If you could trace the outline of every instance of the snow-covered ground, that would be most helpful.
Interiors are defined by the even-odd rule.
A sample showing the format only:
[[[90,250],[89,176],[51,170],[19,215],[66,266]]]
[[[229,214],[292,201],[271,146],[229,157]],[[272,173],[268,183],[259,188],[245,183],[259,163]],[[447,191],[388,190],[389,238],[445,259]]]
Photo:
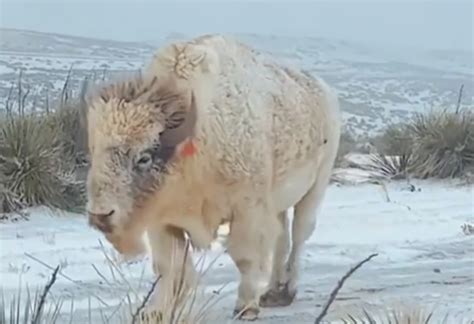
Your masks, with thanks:
[[[297,297],[293,305],[283,308],[263,309],[258,323],[313,323],[337,281],[349,268],[372,253],[379,253],[377,257],[365,265],[348,280],[340,292],[326,319],[333,320],[348,313],[360,312],[362,306],[369,310],[381,304],[383,309],[402,304],[432,310],[441,318],[448,310],[450,315],[448,323],[472,323],[474,299],[474,235],[466,235],[460,227],[465,223],[474,223],[473,187],[450,182],[418,181],[410,189],[406,182],[393,182],[383,186],[372,184],[347,185],[331,184],[319,217],[316,231],[307,243],[302,262],[302,273]],[[20,285],[32,289],[44,285],[52,273],[51,267],[62,266],[61,274],[51,291],[52,296],[73,299],[76,311],[73,323],[87,323],[89,303],[94,310],[92,316],[98,318],[102,308],[104,316],[110,316],[127,293],[136,290],[141,299],[145,295],[153,280],[149,259],[120,264],[120,272],[113,268],[105,255],[113,258],[115,254],[100,234],[87,226],[86,217],[79,215],[51,215],[40,209],[31,213],[31,220],[12,223],[0,223],[0,285],[7,300],[17,293]],[[226,323],[230,321],[239,276],[236,268],[220,246],[216,244],[216,249],[206,254],[206,263],[217,257],[216,261],[203,277],[203,288],[208,295],[224,286],[213,309],[216,318],[206,323]],[[67,301],[62,308],[67,313],[70,307]],[[109,323],[117,323],[112,316]]]
[[[358,42],[300,36],[289,37],[248,34],[236,34],[232,36],[287,65],[305,69],[310,73],[324,78],[337,92],[340,98],[345,127],[355,135],[373,135],[384,128],[385,124],[405,121],[416,112],[424,112],[432,108],[454,108],[458,97],[460,86],[464,85],[462,103],[466,108],[474,106],[474,87],[472,51],[459,51],[453,50],[442,52],[400,48],[362,44]],[[64,83],[67,77],[70,90],[78,91],[84,78],[99,79],[104,76],[112,77],[117,73],[135,71],[142,68],[150,59],[157,49],[172,41],[190,39],[191,35],[171,35],[165,39],[161,37],[150,43],[133,43],[10,29],[0,28],[0,112],[7,101],[16,102],[17,90],[12,91],[12,85],[16,85],[21,71],[23,88],[31,90],[26,105],[29,109],[35,102],[37,111],[44,109],[52,102],[46,99],[58,98],[63,90]]]

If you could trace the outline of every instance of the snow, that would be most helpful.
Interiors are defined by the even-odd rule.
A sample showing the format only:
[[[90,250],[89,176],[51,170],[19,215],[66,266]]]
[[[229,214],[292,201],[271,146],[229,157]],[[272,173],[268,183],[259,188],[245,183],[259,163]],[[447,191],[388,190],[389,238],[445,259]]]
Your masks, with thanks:
[[[67,72],[72,66],[74,70],[88,70],[99,69],[103,70],[105,66],[113,70],[130,70],[139,68],[143,63],[138,59],[129,59],[109,58],[89,56],[75,56],[71,55],[65,56],[48,54],[36,55],[33,54],[35,59],[34,64],[28,70],[34,71],[48,69],[58,70]],[[8,62],[11,64],[21,65],[26,60],[21,56],[32,55],[31,53],[24,54],[20,53],[16,53],[15,55],[0,53],[0,61]],[[11,73],[12,69],[5,66],[0,72],[0,74],[7,73]]]
[[[346,283],[330,310],[327,320],[332,320],[353,311],[384,305],[384,309],[400,304],[421,306],[428,311],[435,307],[442,317],[448,309],[454,323],[462,323],[461,317],[472,320],[474,293],[473,287],[474,235],[465,235],[460,227],[465,223],[474,223],[473,187],[446,181],[417,181],[408,186],[406,182],[391,182],[384,186],[361,182],[356,185],[331,184],[319,216],[316,230],[308,241],[301,261],[302,269],[298,294],[294,304],[288,307],[262,310],[258,323],[312,323],[338,280],[349,268],[372,253],[380,254],[360,269]],[[46,265],[53,268],[61,264],[61,273],[67,277],[60,276],[50,292],[54,295],[73,300],[76,309],[75,323],[85,322],[90,301],[97,317],[101,308],[110,314],[132,285],[144,297],[153,277],[148,257],[118,264],[124,277],[114,275],[106,256],[116,259],[117,255],[99,233],[88,227],[86,218],[82,215],[52,214],[45,209],[33,209],[30,221],[20,221],[13,223],[0,223],[0,271],[1,287],[7,300],[17,293],[21,282],[23,287],[27,284],[30,289],[43,286],[53,272]],[[216,242],[206,256],[206,265],[217,257],[216,261],[203,278],[203,288],[208,295],[226,285],[214,310],[215,319],[207,323],[229,323],[236,293],[239,275],[229,256],[223,252],[223,246]],[[66,302],[63,311],[70,310]],[[110,306],[102,305],[98,298]]]
[[[15,70],[7,66],[0,65],[0,75],[3,74],[11,73],[15,72]]]

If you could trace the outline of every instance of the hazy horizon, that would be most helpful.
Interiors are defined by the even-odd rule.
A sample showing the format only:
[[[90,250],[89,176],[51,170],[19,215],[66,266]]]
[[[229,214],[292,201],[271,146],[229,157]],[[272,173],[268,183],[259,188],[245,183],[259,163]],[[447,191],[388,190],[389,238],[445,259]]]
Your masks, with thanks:
[[[272,34],[284,36],[310,36],[357,41],[375,45],[385,45],[431,49],[473,50],[473,4],[468,1],[443,0],[420,1],[363,1],[349,0],[284,2],[254,1],[223,1],[219,2],[187,1],[170,2],[141,0],[133,3],[129,0],[123,0],[113,3],[109,0],[102,0],[96,4],[91,1],[66,0],[61,2],[57,0],[0,0],[1,12],[0,26],[6,28],[26,29],[44,32],[49,32],[126,41],[156,41],[170,33],[183,33],[189,35],[213,32]]]

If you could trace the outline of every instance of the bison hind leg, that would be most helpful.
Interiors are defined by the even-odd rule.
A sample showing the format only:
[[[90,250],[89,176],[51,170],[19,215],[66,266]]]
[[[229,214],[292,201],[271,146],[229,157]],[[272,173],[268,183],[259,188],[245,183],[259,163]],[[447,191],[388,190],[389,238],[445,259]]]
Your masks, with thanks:
[[[287,260],[290,247],[290,238],[289,225],[288,212],[284,211],[279,213],[277,217],[281,226],[281,230],[276,242],[273,255],[272,262],[273,261],[270,281],[268,289],[260,298],[260,306],[265,307],[277,307],[290,305],[295,297],[295,294],[290,294],[288,287]]]
[[[315,228],[318,210],[322,203],[329,180],[330,173],[326,172],[318,178],[310,189],[294,207],[294,215],[292,225],[291,250],[287,260],[289,237],[289,227],[286,213],[279,215],[280,222],[283,228],[283,232],[280,236],[276,245],[274,256],[272,274],[268,290],[260,297],[260,307],[275,307],[288,306],[294,301],[297,291],[297,283],[300,271],[299,266],[300,259],[305,242],[312,234]]]

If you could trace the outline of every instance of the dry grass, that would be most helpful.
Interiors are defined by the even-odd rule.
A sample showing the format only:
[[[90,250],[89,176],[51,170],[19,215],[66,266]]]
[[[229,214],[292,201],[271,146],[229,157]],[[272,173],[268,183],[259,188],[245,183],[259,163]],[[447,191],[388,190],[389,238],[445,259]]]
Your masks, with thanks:
[[[387,175],[393,178],[410,176],[423,179],[430,178],[459,178],[466,177],[474,168],[474,113],[469,110],[462,110],[455,112],[451,112],[444,110],[434,110],[425,114],[417,114],[414,119],[404,124],[390,126],[381,136],[376,139],[378,153],[373,160],[375,167]]]
[[[420,178],[426,178],[435,177],[439,178],[458,177],[464,175],[466,171],[474,166],[474,113],[469,110],[465,110],[458,113],[454,113],[445,111],[434,111],[425,115],[418,115],[415,119],[409,126],[409,131],[413,138],[413,147],[412,151],[413,159],[410,172]]]
[[[76,176],[76,168],[78,164],[78,158],[84,150],[82,138],[83,134],[77,102],[66,99],[61,99],[59,104],[55,110],[46,109],[45,113],[36,112],[34,105],[32,111],[26,111],[28,92],[24,93],[20,78],[18,86],[18,97],[22,99],[16,102],[7,101],[5,114],[0,117],[0,212],[7,213],[31,206],[44,205],[65,210],[78,210],[84,203],[84,183]],[[67,80],[63,88],[67,89]]]
[[[411,155],[412,151],[413,143],[413,139],[410,133],[409,128],[409,124],[394,124],[388,126],[383,133],[374,140],[376,144],[377,150],[385,155],[392,156],[407,156]]]
[[[380,305],[368,305],[360,307],[353,306],[354,309],[349,311],[346,315],[339,317],[337,323],[352,324],[366,323],[369,324],[449,324],[453,323],[466,324],[472,323],[471,314],[467,309],[463,312],[436,309],[436,306],[423,306],[420,304],[409,304],[402,302],[393,302]]]
[[[358,148],[358,143],[359,141],[355,137],[349,130],[345,129],[341,132],[339,147],[338,152],[335,163],[336,168],[337,167],[344,167],[344,159],[347,154],[356,152],[360,151]]]
[[[354,267],[350,268],[338,282],[336,286],[331,293],[323,309],[320,313],[315,320],[314,324],[320,324],[323,320],[327,313],[331,305],[335,300],[340,290],[343,286],[346,280],[350,277],[363,265],[368,262],[379,254],[374,253],[376,254],[372,254],[366,258],[355,265]]]
[[[49,121],[52,128],[58,130],[61,135],[61,145],[65,154],[73,157],[75,163],[80,165],[86,162],[87,140],[86,123],[84,114],[85,110],[85,102],[84,100],[88,82],[87,78],[83,81],[80,91],[77,97],[73,97],[68,90],[69,74],[62,89],[64,89],[61,97],[58,101],[54,110],[47,109],[48,113],[46,117]]]
[[[24,206],[44,205],[69,210],[78,205],[78,197],[81,197],[81,185],[75,180],[73,164],[71,162],[71,157],[64,153],[61,135],[57,128],[51,127],[47,119],[31,114],[25,115],[10,115],[0,125],[0,175],[3,185],[3,202],[4,212],[10,212],[17,207]]]
[[[100,269],[92,265],[98,277],[105,285],[77,281],[63,273],[61,269],[56,272],[54,267],[33,257],[30,258],[58,274],[57,276],[72,282],[81,289],[90,291],[90,297],[100,303],[99,308],[92,306],[90,298],[88,310],[77,313],[74,304],[74,300],[70,300],[70,306],[65,303],[65,299],[60,295],[56,295],[52,292],[47,294],[56,280],[51,280],[46,284],[47,288],[39,289],[33,297],[28,293],[22,296],[22,288],[18,289],[18,295],[9,297],[10,300],[0,299],[0,323],[13,324],[22,324],[31,323],[34,314],[39,314],[38,319],[34,324],[74,323],[78,321],[90,323],[145,324],[202,324],[209,323],[217,313],[214,308],[221,298],[221,290],[208,294],[200,287],[200,283],[217,260],[217,258],[205,265],[205,255],[198,259],[195,266],[198,271],[198,281],[189,290],[178,289],[178,295],[168,298],[163,310],[159,313],[149,312],[153,308],[151,295],[156,290],[166,288],[160,278],[149,281],[144,278],[144,267],[138,281],[129,279],[137,274],[129,272],[115,250],[108,251],[101,243],[101,248],[107,267]],[[104,296],[109,294],[113,295],[115,300],[115,306]],[[183,272],[183,268],[175,275],[180,276]],[[40,313],[34,312],[38,309],[45,309]],[[147,317],[142,316],[145,314],[152,315]],[[98,295],[95,291],[103,292]],[[227,285],[223,285],[222,289]]]
[[[44,323],[53,324],[57,322],[59,318],[59,313],[62,304],[61,301],[57,301],[50,305],[49,309],[45,311],[46,301],[51,287],[55,284],[60,267],[58,266],[54,271],[51,277],[46,284],[44,288],[36,290],[33,296],[31,294],[29,290],[27,290],[26,300],[21,295],[22,288],[18,291],[20,292],[17,296],[13,296],[8,304],[3,293],[0,302],[0,323],[11,324],[40,324]]]

